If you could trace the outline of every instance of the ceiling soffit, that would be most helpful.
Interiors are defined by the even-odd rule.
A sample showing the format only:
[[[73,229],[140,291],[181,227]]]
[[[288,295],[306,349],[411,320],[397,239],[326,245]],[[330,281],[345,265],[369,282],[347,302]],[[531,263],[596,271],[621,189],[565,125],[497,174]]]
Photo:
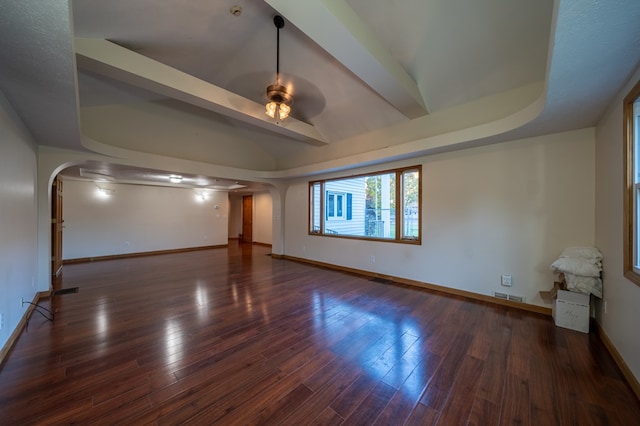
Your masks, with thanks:
[[[273,123],[264,113],[264,106],[224,89],[122,47],[107,40],[76,38],[75,45],[78,65],[83,68],[163,95],[249,123],[304,142],[316,145],[325,145],[324,139],[312,126],[294,119],[289,120],[282,126]]]

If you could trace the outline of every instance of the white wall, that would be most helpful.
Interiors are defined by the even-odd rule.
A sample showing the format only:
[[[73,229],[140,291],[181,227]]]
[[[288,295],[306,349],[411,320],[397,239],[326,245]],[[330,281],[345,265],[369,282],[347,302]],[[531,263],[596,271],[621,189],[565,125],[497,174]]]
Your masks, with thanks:
[[[224,245],[228,243],[228,196],[226,192],[211,192],[208,199],[202,201],[192,189],[117,184],[98,184],[114,191],[109,197],[100,197],[97,193],[97,183],[67,179],[64,183],[63,200],[63,216],[65,223],[63,238],[63,259],[69,259],[215,245]]]
[[[421,163],[423,167],[422,246],[343,239],[307,235],[307,214],[299,214],[303,205],[307,211],[308,183],[301,182],[290,187],[286,197],[285,251],[288,255],[430,283],[487,295],[499,291],[525,297],[528,303],[545,306],[537,292],[551,289],[554,278],[549,266],[566,246],[594,245],[594,181],[595,143],[594,128],[557,134],[437,155],[379,167],[380,169]],[[510,288],[500,286],[500,274],[511,274],[514,285]],[[355,172],[374,170],[362,169]]]
[[[37,217],[36,186],[37,170],[35,146],[32,139],[2,92],[0,92],[0,306],[0,313],[2,317],[2,327],[0,331],[0,348],[4,346],[19,322],[27,305],[21,306],[21,298],[30,301],[34,298],[36,291],[34,283],[35,279],[37,255]]]
[[[640,69],[613,101],[609,109],[596,127],[596,243],[603,253],[603,288],[604,298],[607,302],[607,314],[603,312],[600,304],[596,313],[596,318],[637,379],[640,380],[640,335],[637,328],[640,323],[640,287],[625,278],[623,274],[623,167],[622,105],[623,99],[640,77]]]
[[[255,193],[253,195],[253,233],[252,231],[253,242],[268,244],[272,244],[272,211],[273,211],[271,194],[267,192]]]

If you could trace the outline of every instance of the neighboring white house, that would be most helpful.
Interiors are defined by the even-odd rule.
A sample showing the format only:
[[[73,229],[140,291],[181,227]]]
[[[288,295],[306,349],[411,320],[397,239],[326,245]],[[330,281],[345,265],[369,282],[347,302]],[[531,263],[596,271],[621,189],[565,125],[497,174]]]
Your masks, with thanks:
[[[392,185],[393,174],[384,174],[358,177],[329,181],[325,181],[323,185],[316,183],[312,184],[311,193],[313,204],[311,223],[311,232],[319,234],[321,218],[325,222],[322,233],[369,237],[388,238],[393,238],[395,230],[395,217],[392,206]],[[321,208],[321,191],[324,191],[324,206]],[[371,186],[370,190],[366,191],[369,184]],[[368,192],[370,199],[366,199]]]
[[[325,229],[325,233],[352,235],[365,235],[365,177],[347,179],[334,181],[329,181],[325,183],[325,204],[324,209]]]

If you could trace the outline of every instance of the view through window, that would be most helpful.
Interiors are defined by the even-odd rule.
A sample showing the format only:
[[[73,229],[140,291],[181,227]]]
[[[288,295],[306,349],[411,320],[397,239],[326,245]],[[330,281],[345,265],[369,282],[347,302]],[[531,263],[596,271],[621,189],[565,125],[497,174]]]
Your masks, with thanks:
[[[315,235],[328,235],[392,241],[420,243],[421,237],[420,229],[421,166],[415,166],[408,168],[404,168],[364,175],[310,182],[309,197],[310,215],[309,233]]]

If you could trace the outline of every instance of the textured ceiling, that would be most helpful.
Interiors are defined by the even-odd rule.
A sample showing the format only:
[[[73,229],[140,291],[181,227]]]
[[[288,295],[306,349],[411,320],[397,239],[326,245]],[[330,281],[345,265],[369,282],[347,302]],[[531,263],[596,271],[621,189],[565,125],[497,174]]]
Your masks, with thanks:
[[[607,104],[638,64],[640,40],[640,1],[601,2],[596,0],[407,0],[400,2],[365,0],[293,2],[282,0],[220,2],[165,0],[86,0],[45,2],[25,0],[0,4],[0,87],[39,144],[132,158],[141,153],[203,163],[283,177],[317,173],[504,140],[595,125]],[[280,33],[282,82],[294,93],[293,118],[277,125],[264,115],[265,87],[275,82],[275,14],[281,14],[287,23]],[[243,7],[240,17],[229,13],[233,4]]]
[[[354,17],[347,23],[340,22],[336,17],[289,9],[276,10],[263,1],[237,2],[244,8],[240,17],[229,14],[230,3],[195,0],[187,2],[166,1],[160,4],[151,0],[118,0],[107,2],[96,0],[82,0],[73,2],[74,32],[76,37],[108,40],[260,104],[265,102],[265,88],[275,80],[275,29],[271,17],[281,11],[293,17],[281,31],[281,69],[283,84],[292,88],[295,99],[292,116],[310,124],[330,143],[409,120],[377,92],[385,90],[383,78],[368,74],[378,72],[373,61],[365,70],[348,61],[367,63],[372,51],[389,55],[412,79],[429,111],[434,112],[480,98],[544,80],[552,11],[551,0],[533,2],[526,0],[478,1],[454,0],[386,2],[349,1]],[[82,105],[100,103],[96,87],[81,78],[80,97]],[[347,41],[355,37],[363,37],[365,48],[352,48]],[[362,81],[368,79],[380,85],[373,88]],[[106,96],[103,102],[120,102],[112,96]]]

